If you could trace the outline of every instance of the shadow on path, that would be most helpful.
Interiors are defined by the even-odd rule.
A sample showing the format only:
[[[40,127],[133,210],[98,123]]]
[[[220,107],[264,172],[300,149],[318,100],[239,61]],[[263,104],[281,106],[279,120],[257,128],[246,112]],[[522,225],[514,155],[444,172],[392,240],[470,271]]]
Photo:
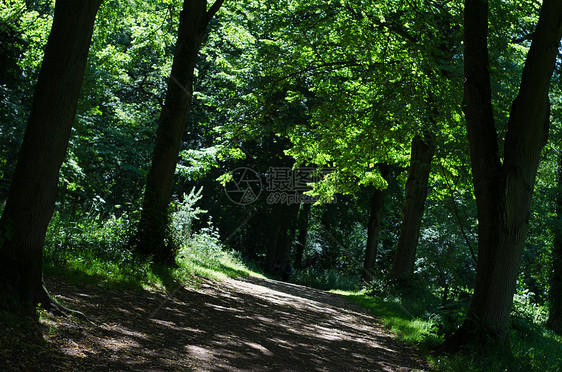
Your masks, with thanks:
[[[61,357],[60,370],[85,370],[180,371],[191,370],[228,371],[232,370],[327,371],[404,371],[428,368],[415,349],[395,340],[377,323],[376,319],[337,295],[292,284],[257,278],[246,278],[238,280],[229,279],[222,282],[204,281],[196,288],[177,287],[168,294],[148,291],[130,292],[94,287],[77,286],[56,282],[47,283],[52,291],[68,305],[85,313],[94,323],[82,323],[56,318],[43,319],[46,326],[56,330],[46,337],[48,343]]]

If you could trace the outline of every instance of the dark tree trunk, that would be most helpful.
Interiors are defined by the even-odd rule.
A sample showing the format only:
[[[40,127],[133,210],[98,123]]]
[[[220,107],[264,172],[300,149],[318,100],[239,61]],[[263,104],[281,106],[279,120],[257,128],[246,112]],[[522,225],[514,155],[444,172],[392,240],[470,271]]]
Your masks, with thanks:
[[[493,117],[487,47],[488,3],[482,0],[465,0],[465,39],[464,43],[465,87],[465,101],[464,105],[470,148],[474,187],[477,205],[479,228],[478,263],[475,289],[466,319],[461,327],[444,345],[443,350],[454,350],[468,342],[483,342],[487,339],[507,340],[509,315],[511,310],[521,255],[524,247],[528,224],[530,204],[541,151],[547,139],[549,114],[548,103],[548,91],[562,32],[562,2],[557,0],[544,0],[539,20],[527,58],[518,95],[512,106],[504,148],[504,161],[502,165],[498,152],[497,135]]]
[[[41,303],[45,307],[51,306],[51,300],[43,284],[42,275],[43,248],[47,227],[54,210],[59,171],[65,156],[74,119],[81,86],[84,74],[96,14],[102,0],[57,0],[51,32],[47,43],[22,146],[11,185],[5,210],[0,221],[0,279],[7,290],[16,293],[22,303],[29,304]]]
[[[267,244],[266,259],[266,271],[275,274],[279,274],[282,266],[287,260],[289,256],[289,252],[284,247],[285,238],[287,231],[280,221],[272,226]]]
[[[405,280],[413,274],[417,247],[428,187],[428,183],[431,165],[434,153],[434,147],[430,140],[422,138],[421,136],[416,136],[412,139],[410,166],[407,180],[405,188],[405,198],[402,215],[402,221],[400,234],[390,274],[391,278],[399,280]]]
[[[194,72],[197,56],[209,22],[222,4],[224,0],[217,0],[208,11],[206,0],[185,0],[180,17],[180,21],[171,74],[168,84],[165,102],[160,115],[155,146],[152,158],[152,163],[147,179],[142,212],[135,244],[138,251],[144,254],[153,255],[155,262],[169,262],[174,260],[174,251],[171,244],[165,245],[169,215],[168,211],[174,179],[175,170],[187,121],[189,107],[192,99]]]
[[[295,243],[296,247],[295,258],[295,267],[298,269],[302,269],[303,266],[302,263],[308,230],[308,224],[311,207],[311,203],[305,203],[301,205],[301,207],[298,216],[298,233],[297,238]]]
[[[270,237],[267,243],[268,245],[266,255],[266,270],[274,274],[278,274],[278,270],[282,268],[284,264],[289,263],[290,249],[293,241],[294,233],[294,221],[298,211],[297,206],[286,206],[280,205],[274,207],[272,218],[272,226],[270,230]]]
[[[547,326],[559,334],[562,334],[562,156],[559,157],[558,164],[558,178],[557,207],[557,222],[554,230],[555,234],[552,256],[552,261],[553,267],[551,277],[549,295],[549,316]]]
[[[364,262],[362,273],[362,280],[369,282],[369,281],[373,280],[373,273],[376,265],[376,261],[378,241],[378,236],[380,229],[380,225],[384,208],[384,201],[386,193],[386,189],[375,189],[370,199],[370,212],[367,230],[367,238]],[[382,177],[386,180],[388,180],[389,168],[387,164],[383,164],[378,166]]]

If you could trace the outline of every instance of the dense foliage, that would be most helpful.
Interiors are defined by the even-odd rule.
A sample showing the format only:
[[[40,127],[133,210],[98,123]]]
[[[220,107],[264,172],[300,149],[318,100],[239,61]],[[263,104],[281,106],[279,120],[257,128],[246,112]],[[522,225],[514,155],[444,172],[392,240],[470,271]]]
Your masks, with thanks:
[[[301,1],[238,0],[226,2],[209,25],[197,62],[193,99],[176,171],[168,239],[178,248],[178,261],[197,262],[197,270],[226,259],[238,270],[242,259],[280,277],[279,263],[291,262],[296,267],[289,280],[326,289],[363,289],[371,295],[396,300],[399,285],[388,278],[400,232],[411,141],[418,134],[432,139],[435,147],[424,214],[411,285],[425,284],[428,301],[415,316],[434,325],[432,335],[442,340],[463,321],[473,290],[478,256],[478,224],[463,107],[463,6],[461,1],[386,1],[364,2],[359,0]],[[106,0],[98,14],[72,135],[60,176],[56,211],[47,235],[46,260],[53,267],[60,265],[97,274],[115,269],[124,278],[149,276],[151,258],[135,256],[129,244],[138,220],[159,117],[171,69],[181,3],[176,0],[153,1]],[[55,5],[50,2],[11,0],[0,5],[0,204],[5,202],[24,132]],[[561,84],[558,63],[551,85],[549,138],[541,158],[531,212],[528,236],[519,271],[513,316],[516,332],[544,325],[547,321],[552,270],[556,266],[555,239],[561,225],[556,199],[560,197]],[[490,1],[489,49],[494,111],[500,142],[505,138],[510,106],[516,94],[541,4],[535,1]],[[375,188],[387,190],[378,239],[375,280],[370,283],[361,282],[370,211],[369,198]],[[249,176],[255,197],[240,200],[233,191],[247,186]],[[391,167],[385,180],[379,171],[380,163]],[[313,203],[308,213],[302,206]],[[248,168],[243,175],[235,169]]]

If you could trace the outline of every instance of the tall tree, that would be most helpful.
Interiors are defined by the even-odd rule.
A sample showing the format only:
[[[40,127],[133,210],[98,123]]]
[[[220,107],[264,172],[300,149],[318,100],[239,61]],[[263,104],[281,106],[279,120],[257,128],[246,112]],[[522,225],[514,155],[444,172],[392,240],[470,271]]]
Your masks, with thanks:
[[[298,230],[298,234],[296,238],[295,244],[296,248],[295,257],[295,267],[298,269],[302,269],[303,265],[302,264],[307,235],[308,233],[309,219],[311,208],[311,203],[301,203],[298,215],[297,226]]]
[[[288,206],[284,205],[275,206],[270,216],[269,238],[267,244],[267,248],[265,260],[265,267],[267,271],[277,274],[276,270],[280,270],[285,264],[289,262],[290,254],[290,250],[293,242],[294,234],[294,226],[298,211],[298,204]]]
[[[394,279],[402,280],[413,274],[415,262],[415,258],[417,246],[427,193],[430,170],[434,152],[434,147],[430,140],[419,135],[413,138],[412,142],[409,171],[405,189],[405,198],[402,215],[402,223],[398,242],[394,258],[390,275]]]
[[[147,179],[142,212],[135,243],[138,251],[142,253],[154,256],[154,260],[158,262],[164,262],[173,260],[173,247],[169,244],[165,246],[165,241],[168,218],[168,211],[174,179],[175,170],[182,141],[182,137],[186,127],[189,107],[192,100],[194,73],[197,57],[199,51],[209,23],[221,6],[224,0],[218,0],[207,10],[207,0],[185,0],[180,16],[180,21],[171,74],[167,87],[165,103],[161,111],[151,166]]]
[[[376,262],[378,239],[384,206],[384,201],[386,193],[386,189],[378,188],[373,191],[370,200],[370,213],[367,228],[367,237],[364,262],[362,273],[362,279],[365,281],[371,281],[373,278],[373,272],[376,266]],[[386,164],[381,164],[378,167],[382,177],[388,182],[389,166]]]
[[[47,43],[22,146],[19,155],[4,212],[0,220],[0,285],[5,286],[8,291],[15,292],[21,302],[27,304],[41,303],[45,307],[57,307],[50,297],[43,284],[42,271],[43,246],[48,224],[54,211],[59,171],[65,156],[75,115],[84,73],[96,15],[102,0],[57,0],[51,32]]]
[[[558,162],[558,187],[556,205],[557,220],[554,235],[555,235],[552,256],[553,267],[550,280],[549,301],[549,316],[547,324],[552,329],[559,334],[562,334],[562,156],[560,156]]]
[[[549,113],[548,91],[562,33],[562,0],[544,0],[541,8],[539,19],[527,57],[518,94],[512,105],[506,133],[502,163],[498,146],[498,134],[493,114],[488,55],[488,0],[466,0],[464,23],[464,60],[465,82],[464,107],[470,150],[478,219],[478,265],[474,294],[465,320],[459,329],[443,345],[443,350],[454,350],[466,342],[482,342],[486,339],[508,339],[508,321],[514,294],[520,259],[524,247],[528,225],[530,205],[541,151],[546,141],[548,131]]]

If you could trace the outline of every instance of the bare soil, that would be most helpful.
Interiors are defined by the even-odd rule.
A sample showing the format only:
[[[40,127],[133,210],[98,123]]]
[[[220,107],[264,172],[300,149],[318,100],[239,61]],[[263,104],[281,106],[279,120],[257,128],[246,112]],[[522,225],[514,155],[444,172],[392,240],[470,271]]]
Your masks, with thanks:
[[[0,370],[77,371],[261,371],[396,371],[429,370],[428,366],[415,348],[398,341],[378,323],[377,319],[340,296],[323,291],[267,279],[247,278],[219,282],[203,280],[193,288],[178,285],[167,293],[159,291],[126,291],[94,286],[79,286],[58,281],[46,281],[50,291],[69,307],[83,312],[92,322],[70,318],[45,316],[40,320],[38,336],[44,344],[36,349],[32,348],[0,352]]]

